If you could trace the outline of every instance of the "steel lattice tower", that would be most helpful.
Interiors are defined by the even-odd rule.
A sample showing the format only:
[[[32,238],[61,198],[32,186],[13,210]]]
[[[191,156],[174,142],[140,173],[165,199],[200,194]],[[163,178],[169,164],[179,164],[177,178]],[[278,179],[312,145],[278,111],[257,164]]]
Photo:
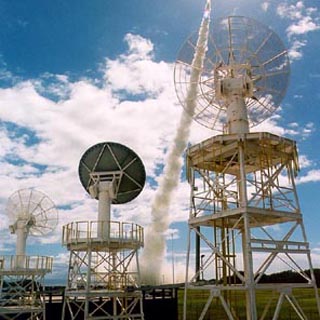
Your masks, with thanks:
[[[269,28],[252,19],[236,16],[216,21],[212,30],[209,30],[211,1],[207,0],[205,11],[199,31],[190,36],[180,50],[175,67],[175,87],[178,98],[187,113],[201,124],[211,129],[223,132],[187,149],[186,161],[188,181],[191,187],[186,282],[184,302],[184,320],[188,319],[188,293],[191,289],[205,291],[207,299],[199,313],[199,320],[204,320],[213,305],[220,305],[221,319],[245,319],[238,302],[244,299],[246,320],[279,319],[284,304],[288,304],[295,315],[300,319],[309,319],[300,294],[302,289],[311,290],[317,312],[316,318],[320,317],[320,304],[311,257],[296,189],[295,178],[299,169],[297,149],[295,141],[266,132],[250,132],[249,128],[258,124],[273,114],[285,95],[290,71],[290,65],[287,52],[278,36]],[[294,271],[299,280],[287,283],[266,282],[267,274],[279,269]],[[195,241],[195,271],[191,272],[192,245]],[[259,292],[268,293],[268,301],[258,302]],[[216,309],[215,318],[220,318]]]
[[[140,281],[139,276],[138,251],[143,245],[143,228],[133,223],[117,222],[111,221],[108,225],[110,229],[110,238],[104,238],[98,235],[98,227],[104,227],[103,222],[96,221],[74,222],[63,227],[63,244],[67,246],[70,253],[67,285],[66,289],[63,315],[70,314],[71,319],[76,319],[81,314],[84,319],[143,319],[142,298],[142,293],[138,290]]]
[[[0,256],[0,318],[6,320],[11,320],[15,319],[46,320],[44,290],[44,279],[46,274],[52,272],[52,263],[53,259],[51,257],[33,256]]]
[[[235,301],[229,293],[238,290],[243,291],[246,296],[247,319],[265,319],[261,316],[273,313],[273,319],[277,319],[285,299],[301,319],[308,319],[299,300],[295,298],[296,288],[313,288],[318,310],[320,310],[318,293],[312,265],[309,244],[307,240],[295,185],[295,178],[298,168],[298,158],[295,141],[267,133],[255,133],[224,135],[216,136],[187,149],[187,162],[188,178],[191,188],[191,207],[189,221],[189,240],[188,265],[190,260],[190,243],[193,233],[202,245],[197,255],[199,257],[202,251],[206,254],[197,271],[189,278],[187,288],[208,290],[209,294],[208,300],[199,319],[203,319],[211,302],[216,299],[220,300],[228,319],[237,319],[237,313],[234,308]],[[301,283],[264,283],[263,278],[268,271],[279,267],[279,260],[282,267],[296,271],[301,277]],[[256,296],[258,290],[271,293],[277,299],[275,311],[267,303],[258,314]],[[201,274],[210,271],[215,283],[202,282],[203,286],[197,286]]]

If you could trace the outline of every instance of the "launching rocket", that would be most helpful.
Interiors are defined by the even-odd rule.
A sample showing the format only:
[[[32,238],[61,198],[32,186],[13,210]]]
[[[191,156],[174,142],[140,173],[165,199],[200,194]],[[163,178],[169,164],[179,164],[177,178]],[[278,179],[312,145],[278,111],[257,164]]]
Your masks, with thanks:
[[[198,89],[198,83],[199,83],[207,49],[211,8],[211,0],[207,0],[204,12],[199,30],[197,43],[191,65],[191,80],[186,99],[186,107],[187,113],[183,112],[180,121],[174,140],[168,153],[167,162],[164,168],[164,177],[160,181],[154,200],[153,200],[151,213],[152,217],[152,222],[147,229],[144,250],[141,258],[145,283],[155,283],[156,279],[159,279],[162,265],[164,258],[166,241],[165,234],[169,226],[169,210],[172,197],[175,189],[179,182],[182,164],[182,156],[187,145],[192,118],[195,108]]]
[[[208,19],[210,18],[211,10],[211,0],[207,0],[205,7],[203,18],[204,19]]]
[[[198,85],[200,81],[202,68],[203,68],[203,64],[205,59],[205,55],[207,50],[208,38],[210,21],[211,7],[211,0],[207,0],[204,12],[199,30],[197,43],[191,65],[191,69],[190,86],[188,89],[186,100],[186,109],[191,118],[194,114],[194,110],[195,110]]]

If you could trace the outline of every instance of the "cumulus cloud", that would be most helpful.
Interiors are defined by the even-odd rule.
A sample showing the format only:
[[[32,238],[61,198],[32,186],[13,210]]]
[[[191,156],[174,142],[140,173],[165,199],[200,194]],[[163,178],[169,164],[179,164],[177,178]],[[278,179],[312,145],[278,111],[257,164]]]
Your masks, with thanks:
[[[153,52],[154,46],[150,39],[143,38],[143,37],[139,35],[135,35],[131,33],[128,33],[124,38],[129,48],[128,52],[130,57],[129,61],[130,60],[137,60],[148,59],[153,57]]]
[[[125,38],[129,47],[128,53],[121,55],[116,60],[107,59],[106,62],[105,78],[108,85],[110,85],[113,91],[119,91],[124,90],[126,94],[131,94],[136,95],[140,94],[149,95],[156,95],[169,88],[172,83],[172,66],[164,61],[157,62],[153,60],[153,45],[149,40],[145,39],[138,35],[127,34]]]
[[[294,40],[291,45],[290,50],[289,48],[288,54],[291,60],[300,60],[303,56],[301,49],[308,44],[306,43],[308,42],[299,40]]]
[[[308,32],[318,30],[320,27],[317,23],[314,22],[310,16],[305,16],[307,17],[302,17],[297,23],[290,25],[287,29],[288,36],[290,37],[293,35],[298,35],[308,33]]]
[[[305,38],[300,38],[309,33],[316,31],[320,29],[320,20],[319,16],[318,9],[314,7],[307,7],[303,1],[298,1],[292,5],[288,2],[282,2],[278,4],[276,11],[279,16],[283,19],[286,19],[290,21],[290,25],[287,27],[286,32],[288,37],[291,44],[291,48],[289,49],[289,53],[291,60],[297,60],[301,59],[303,55],[301,49],[308,44]]]
[[[74,220],[97,220],[97,201],[92,199],[81,186],[77,171],[80,158],[87,148],[101,141],[114,141],[128,146],[138,154],[145,165],[148,178],[144,189],[137,199],[127,204],[113,207],[112,217],[124,221],[133,221],[145,227],[151,222],[150,205],[154,197],[168,149],[176,132],[182,109],[177,103],[172,80],[172,64],[164,61],[155,61],[152,42],[138,35],[128,34],[125,39],[129,49],[115,59],[106,59],[103,69],[104,85],[98,85],[91,79],[79,79],[73,82],[65,75],[44,75],[40,78],[24,81],[15,81],[14,85],[0,89],[0,217],[0,234],[13,251],[15,238],[8,233],[9,222],[5,214],[6,199],[15,191],[21,188],[34,187],[46,193],[55,203],[59,210],[59,225],[53,234],[45,239],[30,239],[31,243],[43,243],[60,244],[62,226]],[[189,193],[189,186],[182,175],[170,211],[169,222],[184,222],[188,219]],[[284,128],[278,125],[279,116],[275,115],[264,122],[254,130],[268,131],[281,135],[286,134],[297,135],[303,128],[293,125]],[[190,143],[197,143],[214,134],[194,122],[191,128]],[[66,253],[57,254],[58,272],[65,272]],[[170,255],[167,253],[163,271],[170,276]],[[304,127],[305,135],[313,133],[314,128],[311,123]],[[177,270],[182,270],[185,254],[179,261],[177,252]],[[307,175],[301,178],[302,183],[310,179]],[[307,159],[302,158],[303,162],[307,165]],[[0,247],[1,251],[8,248]]]
[[[266,1],[262,3],[261,6],[264,12],[265,11],[266,13],[266,10],[267,12],[270,5],[270,3]]]
[[[0,142],[0,160],[2,164],[0,171],[1,198],[3,203],[18,188],[37,187],[52,197],[58,207],[68,206],[73,208],[64,211],[60,217],[63,222],[71,221],[75,215],[92,218],[96,201],[89,198],[81,187],[77,174],[78,163],[84,151],[93,144],[103,141],[115,141],[126,145],[137,152],[145,164],[148,177],[156,177],[156,170],[163,161],[166,148],[175,131],[176,123],[182,109],[177,106],[172,84],[172,66],[164,62],[154,62],[152,53],[153,45],[149,40],[130,34],[125,39],[128,45],[128,51],[116,60],[107,60],[105,66],[106,84],[102,87],[98,87],[89,79],[83,79],[73,82],[63,75],[52,76],[46,75],[40,79],[29,81],[22,81],[11,87],[0,89],[0,117],[1,121]],[[149,199],[153,191],[148,181],[146,188],[146,196],[142,196],[143,207],[147,208]],[[151,94],[124,100],[119,97],[119,90],[130,97],[132,94],[149,92]],[[42,78],[54,80],[52,85],[45,85]],[[142,212],[147,218],[140,221],[148,221],[148,212]],[[62,84],[68,89],[67,93],[62,89]],[[54,99],[49,98],[54,94]]]
[[[297,184],[300,184],[314,182],[319,182],[320,180],[320,170],[318,169],[314,169],[309,171],[304,175],[297,178]]]
[[[148,178],[144,189],[138,198],[128,204],[112,207],[112,218],[124,221],[132,221],[145,227],[151,222],[150,205],[153,200],[168,148],[175,134],[182,109],[177,103],[172,80],[172,65],[163,61],[154,61],[152,42],[138,35],[128,34],[125,38],[129,50],[113,60],[107,58],[103,71],[105,83],[97,85],[94,80],[82,78],[72,82],[67,76],[46,74],[37,79],[18,81],[12,86],[0,89],[0,191],[1,221],[0,228],[1,238],[12,245],[5,248],[9,254],[14,252],[15,235],[10,235],[8,228],[9,223],[4,209],[9,196],[18,189],[33,187],[46,193],[55,203],[59,211],[59,223],[55,231],[45,238],[28,237],[28,245],[37,247],[39,252],[48,245],[60,245],[62,228],[66,224],[75,220],[97,220],[97,201],[92,199],[81,186],[77,171],[80,158],[87,148],[100,141],[114,141],[126,145],[137,152],[145,165]],[[189,187],[185,181],[178,186],[168,223],[186,221],[187,217]],[[208,135],[207,130],[197,126],[193,131],[191,141],[199,141]],[[60,260],[54,264],[58,274],[66,271],[65,267],[58,267],[63,264]]]
[[[290,4],[287,2],[283,2],[279,4],[277,8],[277,12],[280,17],[284,17],[292,19],[299,19],[303,16],[303,12],[304,6],[303,1],[299,1],[295,3],[297,4]]]
[[[313,162],[309,159],[308,158],[306,155],[299,155],[299,160],[300,168],[307,168],[311,166],[312,166]]]

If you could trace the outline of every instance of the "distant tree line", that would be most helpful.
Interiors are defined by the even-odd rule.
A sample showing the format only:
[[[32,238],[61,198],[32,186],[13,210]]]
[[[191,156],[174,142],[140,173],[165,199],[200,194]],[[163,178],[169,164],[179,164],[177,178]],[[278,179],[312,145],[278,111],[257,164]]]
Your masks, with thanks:
[[[290,271],[283,271],[278,273],[274,273],[269,275],[263,275],[260,281],[262,283],[306,283],[307,281],[302,275],[297,272],[289,270]],[[317,285],[318,286],[320,286],[320,269],[313,269]],[[308,275],[309,278],[310,276],[310,270],[304,270],[304,273]]]
[[[277,273],[269,274],[263,274],[260,279],[258,283],[306,283],[307,281],[299,272],[291,271],[293,270],[290,270],[286,271],[282,271]],[[241,281],[235,273],[233,276],[227,277],[226,282],[230,284],[239,284],[242,282]],[[320,287],[320,269],[314,269],[313,268],[316,281],[318,287]],[[308,276],[309,278],[310,276],[310,269],[302,271]],[[208,282],[214,283],[215,281],[213,279]],[[244,274],[244,271],[240,271],[241,274]]]

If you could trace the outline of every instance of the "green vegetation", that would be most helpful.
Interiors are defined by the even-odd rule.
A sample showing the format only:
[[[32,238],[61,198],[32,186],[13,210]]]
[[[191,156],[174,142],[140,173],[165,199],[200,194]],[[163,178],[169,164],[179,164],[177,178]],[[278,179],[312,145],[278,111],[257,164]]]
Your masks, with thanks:
[[[294,289],[293,294],[309,320],[318,320],[319,316],[316,305],[314,289],[310,288],[304,288],[302,289]],[[200,289],[192,290],[188,289],[188,295],[187,310],[188,320],[197,320],[201,313],[209,296],[209,291]],[[257,301],[258,317],[261,317],[267,304],[271,304],[269,310],[266,314],[264,320],[271,320],[275,311],[279,296],[279,293],[269,290],[257,291],[256,297]],[[232,307],[233,313],[237,315],[234,319],[242,320],[246,320],[245,293],[242,291],[237,290],[237,291],[226,292],[225,298]],[[227,318],[225,311],[223,309],[219,298],[214,298],[204,320],[226,320]],[[288,301],[285,299],[282,306],[278,320],[300,320],[300,319]],[[183,320],[183,310],[184,290],[180,289],[178,293],[178,308],[179,320]]]

